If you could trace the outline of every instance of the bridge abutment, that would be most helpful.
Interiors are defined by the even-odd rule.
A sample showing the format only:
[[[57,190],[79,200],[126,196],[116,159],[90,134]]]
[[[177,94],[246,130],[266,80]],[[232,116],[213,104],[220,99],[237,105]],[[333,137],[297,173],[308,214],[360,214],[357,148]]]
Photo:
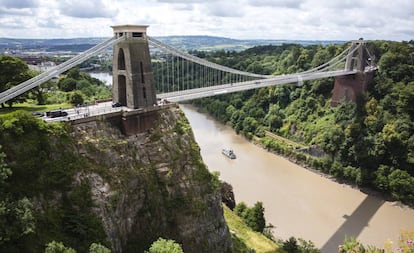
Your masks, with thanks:
[[[341,103],[345,101],[351,101],[356,102],[357,98],[367,91],[368,87],[373,80],[375,71],[370,71],[368,72],[358,72],[354,74],[350,75],[340,76],[335,77],[335,82],[331,102],[331,106],[336,106]]]

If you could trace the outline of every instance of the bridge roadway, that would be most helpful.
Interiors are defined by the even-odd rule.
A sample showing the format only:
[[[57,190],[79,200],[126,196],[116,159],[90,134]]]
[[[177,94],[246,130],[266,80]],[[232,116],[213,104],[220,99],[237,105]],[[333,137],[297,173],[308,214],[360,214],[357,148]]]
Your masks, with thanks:
[[[159,101],[158,105],[162,105],[164,100],[171,102],[177,102],[194,99],[218,95],[231,93],[246,90],[255,89],[263,87],[293,83],[297,83],[300,85],[304,81],[336,76],[347,75],[356,73],[356,71],[346,71],[343,70],[339,71],[335,71],[315,73],[306,73],[301,75],[295,74],[277,76],[273,78],[242,82],[194,89],[176,92],[157,94],[157,97]],[[120,107],[112,107],[112,102],[103,102],[85,106],[62,110],[68,113],[68,115],[63,117],[50,118],[45,116],[41,118],[47,122],[69,121],[91,116],[96,116],[119,111],[129,111],[134,110],[124,106]]]
[[[94,104],[78,107],[67,109],[62,109],[62,111],[66,112],[68,116],[55,117],[53,118],[45,116],[40,117],[47,122],[51,122],[70,121],[88,117],[92,117],[116,112],[125,111],[144,110],[142,109],[132,109],[125,106],[117,107],[112,107],[112,101],[107,102],[101,102]],[[153,106],[161,106],[166,105],[164,101],[159,100],[158,104]]]
[[[68,115],[67,116],[51,118],[45,116],[41,117],[44,121],[48,122],[52,122],[67,121],[74,120],[91,116],[96,116],[123,110],[133,110],[126,107],[117,107],[113,108],[112,106],[112,102],[102,102],[95,104],[89,105],[67,109],[63,109],[61,110],[68,113]]]
[[[291,74],[275,76],[274,78],[269,78],[250,81],[220,85],[174,92],[167,93],[157,94],[157,98],[164,99],[171,102],[177,102],[224,94],[247,90],[259,88],[292,83],[296,83],[300,86],[302,85],[303,81],[331,77],[354,74],[358,71],[337,70],[339,71],[332,71],[322,72]]]

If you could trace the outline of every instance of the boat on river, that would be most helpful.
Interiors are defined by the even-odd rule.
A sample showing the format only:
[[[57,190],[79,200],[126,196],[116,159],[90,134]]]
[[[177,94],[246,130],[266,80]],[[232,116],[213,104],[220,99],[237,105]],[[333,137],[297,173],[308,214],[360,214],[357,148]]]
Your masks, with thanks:
[[[224,148],[223,150],[222,148],[222,154],[223,154],[231,159],[236,159],[236,155],[234,154],[233,150],[228,148]]]

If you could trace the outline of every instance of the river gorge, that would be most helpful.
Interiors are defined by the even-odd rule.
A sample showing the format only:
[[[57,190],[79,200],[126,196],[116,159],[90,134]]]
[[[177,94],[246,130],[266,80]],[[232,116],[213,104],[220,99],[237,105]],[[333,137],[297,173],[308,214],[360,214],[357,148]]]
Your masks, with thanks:
[[[276,238],[286,239],[293,236],[313,241],[325,253],[338,252],[338,245],[342,243],[346,235],[356,237],[365,244],[372,245],[383,248],[384,242],[390,239],[396,246],[400,229],[414,229],[414,210],[366,194],[347,185],[338,183],[318,174],[299,166],[284,158],[271,153],[253,144],[241,136],[236,134],[231,128],[216,121],[207,115],[197,112],[197,109],[189,105],[180,105],[189,121],[194,133],[195,138],[201,149],[201,154],[210,171],[219,171],[221,179],[231,184],[234,190],[236,203],[243,201],[251,206],[257,201],[262,201],[265,209],[266,222],[274,225],[274,234]],[[221,154],[221,149],[227,147],[232,148],[237,156],[234,161]]]
[[[229,127],[222,124],[205,114],[199,112],[193,106],[181,104],[181,107],[189,121],[194,133],[196,141],[200,146],[202,158],[210,171],[220,171],[220,179],[232,184],[237,203],[243,201],[252,206],[257,200],[264,203],[266,221],[274,226],[273,233],[276,238],[286,239],[293,236],[313,241],[324,253],[331,253],[338,252],[338,247],[343,241],[345,236],[358,238],[362,243],[383,248],[386,241],[391,240],[397,245],[400,229],[414,230],[414,210],[364,193],[345,184],[341,184],[304,168],[282,157],[268,152],[260,147],[255,145],[236,133]],[[221,150],[226,147],[232,148],[237,155],[237,159],[232,160],[221,154]],[[111,83],[111,76],[106,73],[92,73],[91,75],[103,81],[107,84]]]

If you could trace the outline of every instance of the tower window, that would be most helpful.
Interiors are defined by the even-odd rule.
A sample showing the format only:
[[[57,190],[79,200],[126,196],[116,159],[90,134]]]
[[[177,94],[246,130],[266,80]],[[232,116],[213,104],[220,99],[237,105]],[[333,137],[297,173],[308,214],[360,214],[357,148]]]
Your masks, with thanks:
[[[133,32],[132,35],[132,37],[143,37],[143,33],[137,32]]]

